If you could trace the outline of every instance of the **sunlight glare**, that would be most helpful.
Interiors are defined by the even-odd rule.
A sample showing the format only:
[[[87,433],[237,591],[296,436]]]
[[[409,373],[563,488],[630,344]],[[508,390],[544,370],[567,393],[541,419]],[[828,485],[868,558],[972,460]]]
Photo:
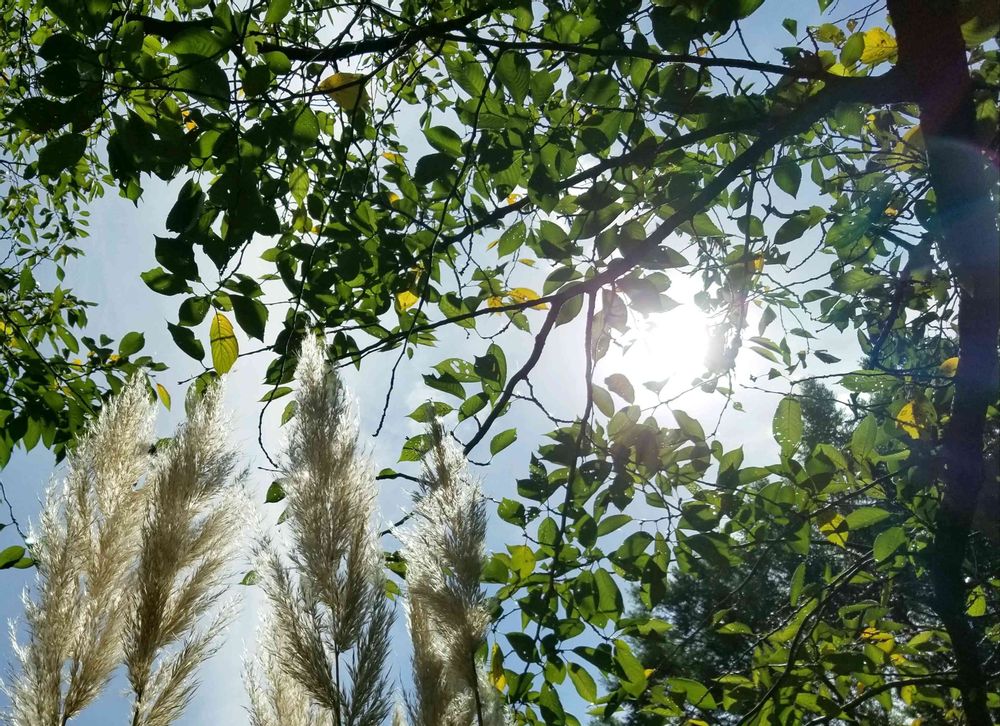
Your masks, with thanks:
[[[694,304],[683,304],[670,311],[644,319],[640,317],[635,320],[635,326],[622,342],[622,350],[619,358],[614,365],[638,385],[648,382],[669,380],[667,390],[678,392],[687,387],[705,371],[705,359],[711,334],[711,322]]]

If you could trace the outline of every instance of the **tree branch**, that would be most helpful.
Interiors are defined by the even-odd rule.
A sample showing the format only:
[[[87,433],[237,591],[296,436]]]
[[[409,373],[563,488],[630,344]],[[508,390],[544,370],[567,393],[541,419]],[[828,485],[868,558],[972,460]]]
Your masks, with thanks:
[[[988,683],[974,633],[965,612],[966,586],[963,575],[968,538],[984,476],[984,435],[987,408],[997,401],[997,345],[1000,332],[1000,252],[995,205],[991,198],[985,158],[977,143],[975,101],[965,45],[955,4],[923,0],[889,0],[888,8],[897,32],[900,70],[917,92],[921,123],[926,145],[930,180],[935,193],[942,234],[941,249],[956,277],[959,289],[959,359],[952,410],[943,438],[944,489],[936,520],[936,533],[928,564],[935,593],[934,606],[950,637],[958,672],[957,682],[969,725],[980,726],[993,723],[987,701]]]

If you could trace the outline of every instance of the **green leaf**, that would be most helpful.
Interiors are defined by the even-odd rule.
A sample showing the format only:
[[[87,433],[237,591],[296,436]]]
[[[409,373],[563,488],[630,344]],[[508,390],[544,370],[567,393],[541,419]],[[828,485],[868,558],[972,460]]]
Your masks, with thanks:
[[[256,585],[259,581],[259,577],[258,573],[254,570],[249,570],[240,581],[240,585],[247,586],[251,586]]]
[[[417,184],[426,185],[442,177],[452,168],[453,162],[453,157],[445,153],[434,153],[420,157],[415,168],[413,179]]]
[[[854,65],[860,60],[865,47],[864,33],[854,33],[847,40],[841,50],[840,55],[840,61],[847,69]]]
[[[571,680],[578,694],[588,703],[596,703],[597,699],[597,688],[596,683],[587,670],[578,664],[570,662],[568,665],[568,672]]]
[[[528,547],[524,545],[514,545],[508,547],[511,557],[511,570],[517,573],[521,579],[529,577],[534,570],[536,559],[533,551]]]
[[[301,205],[305,200],[309,190],[310,183],[308,170],[302,166],[298,166],[288,175],[288,180],[290,191],[294,199]]]
[[[399,461],[419,461],[428,452],[433,448],[434,442],[433,437],[429,434],[420,434],[409,438],[405,443],[400,453]]]
[[[878,423],[873,415],[868,414],[861,422],[852,434],[850,442],[850,449],[852,454],[857,461],[865,461],[874,450],[877,439]]]
[[[831,286],[832,289],[844,293],[851,294],[869,290],[882,284],[884,280],[882,276],[869,273],[861,268],[853,268],[836,278]]]
[[[268,309],[259,300],[241,295],[231,295],[230,298],[237,323],[249,336],[263,341],[266,323],[268,316]]]
[[[185,353],[196,360],[200,361],[204,359],[205,353],[202,343],[196,338],[194,333],[191,329],[168,323],[167,327],[176,345]]]
[[[490,449],[491,455],[495,455],[506,448],[516,440],[517,436],[517,428],[512,428],[499,433],[492,438],[490,445]]]
[[[810,224],[808,215],[802,214],[795,214],[781,225],[776,232],[774,236],[774,243],[780,245],[797,240],[810,228]]]
[[[180,233],[183,233],[192,227],[204,208],[205,195],[197,181],[191,179],[186,182],[178,194],[178,198],[166,219],[166,229]]]
[[[428,423],[446,415],[454,410],[453,407],[442,402],[428,401],[418,407],[408,415],[409,418],[422,423]]]
[[[164,47],[164,52],[178,57],[187,56],[193,59],[200,58],[213,58],[222,52],[225,48],[223,41],[208,28],[197,27],[181,31],[171,42]]]
[[[288,74],[291,70],[292,66],[291,61],[287,55],[280,51],[271,51],[263,54],[264,61],[271,72],[278,76]]]
[[[0,569],[7,569],[16,565],[25,555],[25,547],[14,545],[6,548],[0,552]]]
[[[801,167],[793,160],[786,157],[777,164],[774,170],[774,180],[780,189],[793,197],[797,196],[802,176]]]
[[[270,0],[266,15],[265,13],[264,23],[269,24],[278,24],[283,20],[290,10],[292,6],[292,0]]]
[[[803,431],[803,426],[800,402],[795,398],[790,396],[783,399],[779,404],[773,419],[772,426],[774,437],[781,448],[783,456],[791,456],[799,446]]]
[[[425,136],[429,144],[434,148],[441,152],[453,157],[458,158],[462,156],[462,139],[455,131],[448,127],[444,126],[434,126],[425,130]]]
[[[523,55],[517,52],[510,51],[504,53],[497,64],[496,73],[498,78],[511,95],[515,104],[522,105],[528,93],[530,85],[531,67],[529,60]]]
[[[614,659],[619,668],[622,681],[622,686],[630,695],[637,696],[645,690],[647,681],[643,665],[633,653],[628,644],[623,640],[619,639],[614,642]]]
[[[630,404],[634,402],[634,389],[631,383],[626,376],[620,373],[614,373],[605,378],[605,383],[609,390],[613,392]]]
[[[38,172],[47,176],[55,176],[64,170],[75,166],[85,152],[87,144],[86,138],[80,134],[71,133],[58,137],[45,146],[39,153],[37,163]]]
[[[211,59],[197,55],[184,55],[177,58],[181,69],[172,76],[175,87],[180,91],[187,93],[218,111],[227,111],[231,100],[229,78],[225,71]]]
[[[145,343],[143,334],[138,332],[133,331],[126,334],[120,341],[118,352],[120,356],[125,357],[129,356],[137,352],[143,348]]]
[[[281,481],[277,480],[270,484],[266,493],[265,500],[266,503],[275,503],[285,499],[286,494]]]
[[[988,610],[986,596],[982,586],[977,586],[968,593],[967,601],[966,614],[971,617],[981,617],[986,615]]]
[[[803,562],[798,565],[793,573],[790,583],[789,600],[792,607],[798,606],[797,605],[804,586],[806,570],[806,563]]]
[[[458,420],[462,421],[471,417],[486,406],[489,401],[489,397],[484,393],[476,393],[468,398],[460,405],[459,410]]]
[[[178,313],[178,321],[181,325],[188,326],[194,326],[199,324],[203,321],[211,306],[211,302],[208,296],[187,297],[181,304]]]
[[[171,274],[159,266],[140,274],[140,278],[154,291],[163,295],[174,295],[186,292],[190,292],[191,290],[184,278],[178,275]]]
[[[876,537],[873,547],[873,555],[877,563],[883,562],[892,555],[906,542],[906,534],[902,527],[896,526],[882,532]]]
[[[314,145],[317,141],[319,137],[320,129],[316,114],[306,105],[299,105],[294,111],[292,127],[292,139],[297,145],[305,147]]]
[[[869,527],[882,521],[890,516],[889,512],[883,509],[875,507],[860,507],[847,514],[846,521],[850,530],[857,530]]]

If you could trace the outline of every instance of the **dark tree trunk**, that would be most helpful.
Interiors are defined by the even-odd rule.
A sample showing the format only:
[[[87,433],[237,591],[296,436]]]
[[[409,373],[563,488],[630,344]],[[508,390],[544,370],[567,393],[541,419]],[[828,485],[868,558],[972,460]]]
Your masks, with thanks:
[[[987,679],[974,633],[965,614],[966,591],[963,566],[978,495],[983,484],[984,427],[987,407],[997,399],[997,352],[999,319],[998,280],[1000,276],[1000,240],[986,157],[976,141],[973,89],[957,12],[958,3],[941,0],[889,0],[888,6],[898,38],[899,67],[919,99],[921,126],[926,145],[931,183],[936,196],[942,251],[955,275],[959,294],[958,320],[960,357],[951,416],[944,433],[944,488],[929,565],[935,594],[935,608],[950,636],[956,660],[959,685],[968,724],[993,724],[987,705]]]

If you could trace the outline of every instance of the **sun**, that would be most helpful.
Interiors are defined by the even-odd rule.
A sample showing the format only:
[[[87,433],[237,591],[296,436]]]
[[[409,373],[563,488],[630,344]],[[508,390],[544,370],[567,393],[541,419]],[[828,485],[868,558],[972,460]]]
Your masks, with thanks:
[[[620,340],[621,348],[610,362],[609,369],[623,373],[638,385],[648,382],[667,382],[663,390],[676,394],[690,387],[706,370],[705,359],[709,346],[712,324],[709,318],[692,303],[679,305],[668,312],[651,315],[646,318],[634,316],[631,330]]]

